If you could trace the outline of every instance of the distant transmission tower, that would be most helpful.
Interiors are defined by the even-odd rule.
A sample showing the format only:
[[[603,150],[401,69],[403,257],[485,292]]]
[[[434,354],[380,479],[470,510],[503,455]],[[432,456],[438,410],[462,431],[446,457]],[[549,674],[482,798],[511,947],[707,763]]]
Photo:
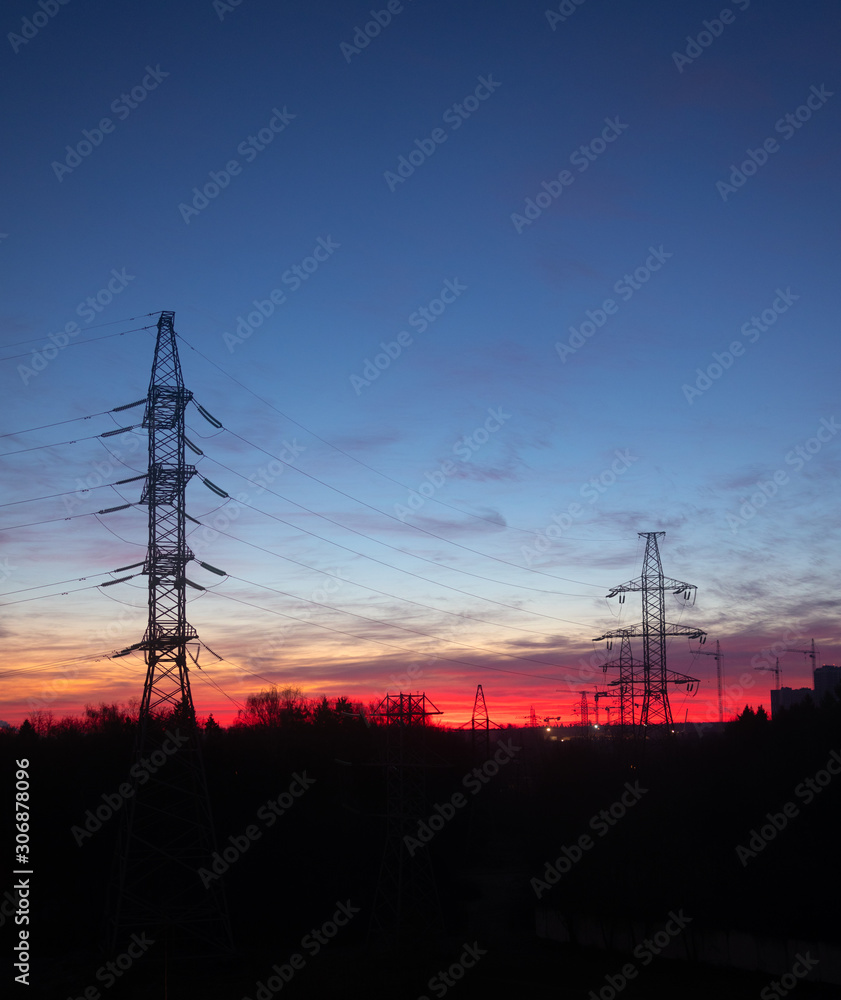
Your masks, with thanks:
[[[620,638],[621,643],[619,657],[604,664],[603,669],[619,668],[619,680],[609,682],[609,686],[619,688],[619,705],[620,727],[634,727],[636,723],[635,694],[635,683],[638,688],[642,686],[643,669],[643,661],[635,660],[632,655],[630,639],[634,633],[632,629],[620,629],[610,633],[610,638]],[[612,641],[609,641],[608,648],[612,648]],[[623,733],[629,731],[623,729]]]
[[[423,739],[428,717],[441,713],[425,694],[400,694],[393,696],[388,693],[373,714],[383,720],[385,732],[386,820],[386,842],[375,895],[371,929],[393,939],[408,939],[412,933],[423,933],[440,924],[441,912],[437,888],[428,851],[425,846],[416,847],[405,838],[417,838],[419,823],[427,818],[426,785],[425,779],[428,762]]]
[[[587,692],[585,688],[584,690],[579,691],[580,696],[579,709],[579,724],[583,727],[589,727],[589,713]]]
[[[111,909],[112,944],[119,945],[123,936],[147,927],[163,933],[174,944],[198,938],[218,950],[231,948],[230,923],[218,878],[206,888],[197,871],[208,868],[214,848],[211,813],[187,665],[187,644],[198,636],[186,619],[186,565],[193,556],[185,541],[185,490],[196,469],[185,462],[184,411],[193,394],[184,388],[171,312],[163,312],[159,318],[156,347],[143,424],[148,429],[149,461],[141,502],[148,506],[148,551],[142,570],[148,577],[148,624],[143,640],[122,653],[143,649],[147,665],[132,772],[141,775],[123,811],[125,820],[118,856],[115,896]]]
[[[700,629],[665,622],[665,590],[680,594],[687,600],[696,586],[664,576],[658,546],[658,539],[664,536],[665,532],[639,532],[639,536],[646,539],[642,576],[612,589],[606,596],[611,597],[639,591],[642,595],[643,620],[640,624],[606,633],[595,641],[617,637],[641,636],[643,640],[643,665],[642,669],[643,701],[639,722],[642,729],[674,725],[668,695],[668,683],[692,685],[698,683],[697,679],[667,669],[666,650],[667,637],[680,635],[695,638],[705,637],[706,633]]]
[[[491,721],[489,717],[482,685],[478,684],[475,697],[473,711],[470,724],[471,734],[471,746],[474,757],[483,754],[485,759],[490,758],[490,732],[492,728],[499,728],[498,724]]]

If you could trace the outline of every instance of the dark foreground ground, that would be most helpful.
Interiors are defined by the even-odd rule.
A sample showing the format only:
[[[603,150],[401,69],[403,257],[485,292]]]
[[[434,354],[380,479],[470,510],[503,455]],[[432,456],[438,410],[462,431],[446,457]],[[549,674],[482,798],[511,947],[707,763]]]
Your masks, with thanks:
[[[422,836],[424,819],[439,827],[426,845],[404,850],[402,931],[387,907],[396,900],[397,878],[379,881],[386,837],[387,789],[382,731],[356,726],[221,731],[205,736],[204,757],[220,850],[251,827],[259,832],[218,881],[224,883],[236,951],[228,956],[219,947],[190,960],[162,928],[123,928],[114,947],[103,945],[110,875],[119,832],[119,810],[79,844],[78,830],[86,815],[126,780],[134,737],[130,729],[42,737],[4,733],[0,745],[5,786],[12,790],[16,760],[28,759],[31,788],[30,986],[14,983],[13,950],[18,931],[8,905],[15,880],[11,836],[3,863],[2,996],[99,999],[125,997],[224,1000],[350,995],[374,998],[477,997],[702,997],[840,997],[841,986],[829,960],[793,971],[782,942],[796,942],[795,953],[814,957],[841,940],[838,857],[841,781],[826,766],[841,749],[841,709],[838,705],[794,711],[772,723],[736,723],[720,736],[687,733],[644,747],[608,741],[544,742],[535,730],[494,733],[489,754],[458,735],[429,730],[424,739],[426,799],[410,829]],[[662,932],[674,913],[698,931],[731,932],[765,943],[765,971],[745,972],[686,961],[688,933],[673,922],[660,955],[625,947],[619,928],[633,922]],[[536,930],[543,908],[573,921],[577,944],[540,939]],[[307,774],[307,788],[270,824],[265,806]],[[423,888],[431,870],[439,902]],[[607,947],[592,947],[594,925]],[[4,812],[4,829],[12,831],[11,812]],[[498,753],[499,767],[484,767]]]

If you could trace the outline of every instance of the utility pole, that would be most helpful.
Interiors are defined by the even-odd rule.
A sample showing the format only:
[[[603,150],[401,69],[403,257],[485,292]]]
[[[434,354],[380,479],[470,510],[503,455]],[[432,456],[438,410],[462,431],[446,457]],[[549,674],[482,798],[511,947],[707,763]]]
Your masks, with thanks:
[[[143,424],[148,430],[148,469],[140,502],[148,506],[148,549],[142,572],[148,576],[148,624],[142,641],[123,651],[143,650],[147,666],[133,764],[134,789],[124,808],[113,900],[110,910],[112,945],[120,944],[124,935],[149,927],[176,948],[194,947],[197,939],[215,951],[231,950],[231,930],[224,896],[218,877],[204,885],[198,870],[210,868],[215,847],[209,801],[187,663],[187,645],[198,638],[195,629],[186,621],[186,564],[194,557],[186,543],[185,490],[196,469],[185,462],[185,409],[193,394],[184,387],[171,311],[161,313]]]
[[[719,718],[719,722],[723,724],[723,675],[721,662],[723,655],[720,651],[720,642],[716,639],[716,650],[714,653],[710,651],[697,650],[696,653],[703,655],[709,655],[714,657],[716,661],[717,672],[718,706]]]
[[[664,536],[666,532],[638,532],[646,540],[642,576],[612,589],[606,597],[621,595],[620,603],[628,592],[641,592],[643,620],[640,624],[606,633],[595,641],[617,637],[641,636],[643,640],[643,675],[644,697],[640,720],[643,731],[655,726],[671,727],[673,720],[668,695],[668,683],[674,683],[690,685],[698,683],[698,679],[667,670],[666,643],[668,637],[679,635],[694,638],[704,637],[705,633],[700,629],[668,623],[665,619],[665,590],[682,594],[687,601],[696,586],[664,576],[658,546],[658,539]]]

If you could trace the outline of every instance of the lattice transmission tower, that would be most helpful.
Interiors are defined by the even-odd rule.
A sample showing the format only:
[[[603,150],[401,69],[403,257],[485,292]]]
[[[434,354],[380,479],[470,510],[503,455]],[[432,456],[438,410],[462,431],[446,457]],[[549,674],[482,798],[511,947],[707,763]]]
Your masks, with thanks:
[[[400,940],[428,931],[441,923],[441,911],[437,887],[428,851],[424,847],[415,847],[410,838],[417,838],[419,822],[427,817],[426,772],[429,762],[424,743],[424,733],[430,717],[441,713],[423,693],[387,695],[373,714],[382,720],[385,730],[384,760],[386,783],[386,841],[376,889],[370,930],[384,937]]]
[[[665,593],[683,594],[685,600],[689,599],[696,586],[664,576],[658,546],[658,539],[664,536],[666,532],[638,532],[639,536],[646,539],[642,576],[614,588],[605,596],[609,598],[619,595],[622,602],[627,592],[641,592],[642,598],[643,622],[632,626],[607,632],[594,641],[619,637],[623,639],[639,636],[643,639],[642,684],[643,688],[643,701],[638,724],[645,730],[655,727],[674,725],[668,694],[668,684],[697,685],[698,679],[667,670],[667,639],[673,636],[686,636],[690,638],[705,638],[706,634],[702,629],[665,622]]]
[[[635,634],[632,629],[621,629],[612,631],[608,643],[608,649],[612,649],[612,638],[620,638],[620,657],[603,664],[603,670],[618,669],[619,679],[609,682],[608,686],[618,688],[619,700],[619,722],[621,727],[631,727],[622,732],[630,731],[636,724],[637,718],[635,699],[635,688],[638,693],[643,687],[643,661],[633,658],[630,639]]]
[[[488,712],[482,685],[478,684],[474,701],[474,705],[469,727],[471,731],[471,748],[474,757],[483,756],[485,760],[490,757],[490,730],[501,728],[498,724],[490,720]]]
[[[134,790],[126,805],[110,906],[111,942],[119,945],[122,936],[148,927],[161,934],[177,949],[193,948],[200,941],[216,950],[231,948],[231,932],[224,895],[218,877],[205,887],[198,870],[209,868],[215,847],[211,812],[187,664],[188,644],[198,636],[186,619],[186,565],[194,557],[186,542],[185,490],[196,469],[185,461],[185,409],[193,395],[183,384],[172,312],[162,312],[157,327],[157,340],[143,423],[148,432],[148,468],[140,502],[148,506],[148,549],[142,572],[148,576],[148,625],[142,641],[121,652],[143,650],[147,666],[133,764]]]

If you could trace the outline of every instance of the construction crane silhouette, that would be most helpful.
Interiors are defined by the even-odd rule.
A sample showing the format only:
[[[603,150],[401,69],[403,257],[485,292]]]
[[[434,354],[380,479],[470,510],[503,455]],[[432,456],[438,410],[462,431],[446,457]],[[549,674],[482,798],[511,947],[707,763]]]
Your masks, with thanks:
[[[810,649],[793,649],[788,651],[803,653],[811,659],[812,663],[812,686],[814,689],[815,683],[815,672],[817,665],[817,653],[814,639],[811,639]]]
[[[615,691],[600,691],[596,690],[594,694],[595,716],[595,725],[599,726],[599,700],[606,697],[617,697],[620,695]],[[610,706],[606,706],[606,710],[608,713],[608,725],[609,723],[609,718]]]
[[[776,690],[780,691],[780,681],[781,669],[779,665],[779,658],[776,658],[774,667],[766,666],[758,666],[754,668],[754,670],[771,672],[775,674],[776,684]]]
[[[717,684],[718,702],[719,722],[723,724],[723,674],[721,662],[723,655],[720,650],[720,642],[716,639],[716,652],[700,650],[694,651],[700,655],[709,655],[714,657],[716,661],[717,673]]]

